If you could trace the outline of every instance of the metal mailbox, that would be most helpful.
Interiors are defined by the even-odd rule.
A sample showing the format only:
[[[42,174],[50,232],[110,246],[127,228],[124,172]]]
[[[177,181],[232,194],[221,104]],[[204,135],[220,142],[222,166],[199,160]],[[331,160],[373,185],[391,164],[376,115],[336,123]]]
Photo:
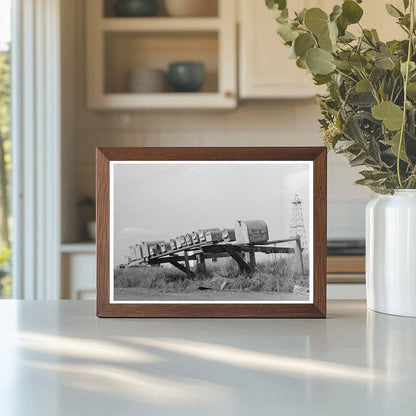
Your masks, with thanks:
[[[217,230],[213,231],[207,231],[205,235],[206,241],[214,243],[223,241],[222,232],[221,230]]]
[[[264,221],[260,220],[250,220],[248,221],[238,221],[235,226],[235,230],[236,242],[240,244],[253,244],[266,243],[269,239],[268,229],[267,225]]]
[[[200,241],[199,237],[198,232],[194,231],[192,233],[192,240],[194,244],[198,244]]]
[[[208,229],[200,229],[198,232],[198,234],[200,242],[205,242],[206,240],[206,233],[212,231],[220,231],[220,229],[218,228],[212,228]]]
[[[235,231],[234,229],[226,229],[222,230],[222,236],[224,241],[231,242],[236,240]]]
[[[189,246],[193,245],[192,235],[188,233],[186,234],[185,235],[185,241],[187,246]]]
[[[161,243],[160,245],[160,249],[161,253],[165,253],[172,250],[170,242],[164,241],[166,242]]]

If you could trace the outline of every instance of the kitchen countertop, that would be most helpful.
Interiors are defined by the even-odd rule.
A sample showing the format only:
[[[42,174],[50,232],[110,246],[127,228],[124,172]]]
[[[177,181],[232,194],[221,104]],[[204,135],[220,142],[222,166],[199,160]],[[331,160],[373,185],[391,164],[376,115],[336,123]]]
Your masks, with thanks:
[[[88,301],[6,301],[0,301],[0,416],[128,415],[225,415],[366,415],[414,415],[416,410],[416,358],[416,319],[395,317],[367,311],[363,301],[329,301],[327,320],[205,319],[95,319],[95,303]]]

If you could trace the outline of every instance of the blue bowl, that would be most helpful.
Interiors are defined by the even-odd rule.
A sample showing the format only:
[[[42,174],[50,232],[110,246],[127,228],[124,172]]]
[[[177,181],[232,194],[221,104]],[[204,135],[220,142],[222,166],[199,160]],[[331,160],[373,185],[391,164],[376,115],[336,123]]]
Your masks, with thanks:
[[[170,83],[173,89],[177,92],[198,92],[201,88],[204,82],[205,78],[205,68],[203,63],[197,62],[174,62],[169,65],[169,77]]]
[[[149,17],[157,15],[158,4],[158,0],[117,0],[115,4],[115,14],[120,17]]]

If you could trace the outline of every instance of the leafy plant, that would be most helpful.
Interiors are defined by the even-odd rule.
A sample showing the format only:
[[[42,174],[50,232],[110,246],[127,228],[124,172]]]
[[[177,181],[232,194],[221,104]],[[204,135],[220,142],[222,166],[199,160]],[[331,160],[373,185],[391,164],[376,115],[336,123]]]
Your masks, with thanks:
[[[414,0],[403,0],[402,10],[388,3],[385,7],[406,35],[406,40],[381,41],[376,30],[363,28],[360,23],[364,12],[361,6],[362,0],[345,0],[340,4],[335,5],[329,14],[318,8],[303,9],[290,18],[286,0],[266,0],[266,5],[271,9],[280,11],[277,31],[285,43],[292,48],[292,57],[296,59],[297,66],[311,72],[316,85],[326,85],[328,94],[319,98],[323,117],[320,121],[327,147],[346,157],[352,166],[365,166],[365,170],[361,171],[362,178],[356,182],[382,194],[391,193],[400,188],[416,189],[416,56],[414,36],[415,26]],[[348,30],[350,25],[357,25],[360,35],[356,36]]]

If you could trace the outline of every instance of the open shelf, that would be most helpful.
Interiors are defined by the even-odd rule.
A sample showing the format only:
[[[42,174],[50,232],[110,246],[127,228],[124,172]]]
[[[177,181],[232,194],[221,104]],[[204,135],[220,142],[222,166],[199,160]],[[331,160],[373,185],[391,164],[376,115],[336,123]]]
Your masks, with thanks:
[[[114,17],[114,0],[87,0],[87,99],[89,108],[102,110],[125,109],[222,109],[236,108],[237,102],[236,46],[236,30],[229,29],[236,26],[235,5],[232,0],[214,0],[218,10],[217,16],[180,18],[181,17],[168,17],[162,12],[156,17],[144,17],[134,18]],[[133,71],[144,68],[163,70],[167,76],[170,63],[181,61],[203,62],[206,75],[201,91],[193,93],[176,93],[169,85],[156,93],[143,93],[129,92],[128,83],[129,74]]]
[[[131,71],[140,68],[148,68],[164,70],[167,78],[169,64],[176,61],[195,61],[204,63],[206,75],[201,91],[189,95],[198,95],[202,93],[211,93],[218,92],[218,41],[216,33],[183,33],[179,32],[147,33],[126,32],[118,33],[113,32],[105,34],[104,48],[105,66],[104,64],[105,82],[104,90],[106,94],[132,93],[128,91],[128,78]],[[171,94],[175,92],[167,83],[166,90],[157,94]],[[180,93],[181,99],[184,94]]]
[[[116,0],[94,0],[98,2],[103,1],[102,6],[101,17],[108,18],[115,17],[115,6]],[[203,5],[206,9],[205,10],[204,16],[211,17],[218,17],[218,13],[219,9],[218,4],[220,0],[205,0]],[[167,8],[165,4],[165,0],[159,0],[158,5],[157,17],[163,16],[165,17],[176,18],[169,15]],[[123,17],[124,20],[133,18],[127,17]],[[146,17],[146,19],[153,19],[153,17]],[[203,17],[202,15],[198,17]],[[172,1],[178,1],[174,0]],[[228,0],[226,1],[232,1]]]
[[[100,25],[103,31],[114,31],[123,32],[127,31],[148,32],[185,31],[215,31],[219,30],[221,22],[219,18],[214,17],[196,18],[176,18],[166,17],[144,18],[123,18],[116,17],[112,18],[105,18],[101,20]]]
[[[71,254],[84,253],[95,253],[96,251],[96,244],[95,242],[85,241],[87,242],[65,243],[61,244],[60,249],[61,253]]]

